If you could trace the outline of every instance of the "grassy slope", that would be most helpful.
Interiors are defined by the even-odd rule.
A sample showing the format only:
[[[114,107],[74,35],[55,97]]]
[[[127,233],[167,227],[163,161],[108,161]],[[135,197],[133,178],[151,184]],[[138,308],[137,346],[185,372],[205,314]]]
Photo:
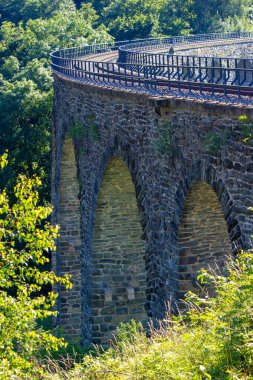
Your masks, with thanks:
[[[76,364],[73,370],[67,372],[58,370],[57,374],[51,374],[48,378],[53,380],[66,379],[76,380],[85,379],[142,380],[146,379],[173,380],[206,380],[210,379],[223,380],[227,379],[240,380],[253,380],[253,258],[251,254],[240,253],[236,262],[229,260],[227,277],[204,273],[202,277],[208,282],[212,282],[216,290],[216,298],[206,296],[201,299],[192,294],[188,296],[189,308],[187,314],[176,318],[168,315],[167,319],[162,322],[160,330],[151,329],[151,338],[147,338],[140,325],[134,322],[121,326],[118,330],[118,337],[112,348],[102,353],[97,352],[97,355],[86,355],[81,364]]]

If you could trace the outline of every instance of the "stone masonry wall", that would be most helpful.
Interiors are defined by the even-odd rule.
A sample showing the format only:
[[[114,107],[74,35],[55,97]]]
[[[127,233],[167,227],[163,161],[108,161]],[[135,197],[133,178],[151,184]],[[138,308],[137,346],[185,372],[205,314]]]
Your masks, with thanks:
[[[81,246],[80,233],[80,202],[78,198],[79,190],[79,185],[77,179],[77,170],[73,143],[71,139],[67,137],[63,145],[60,172],[61,172],[61,179],[59,189],[59,217],[58,222],[60,226],[60,234],[58,240],[58,251],[60,254],[55,265],[55,270],[61,275],[71,275],[71,280],[73,287],[70,291],[63,288],[59,289],[58,306],[58,310],[61,316],[59,320],[59,327],[67,332],[67,338],[81,338],[81,301],[80,297],[81,291],[81,273],[80,250]]]
[[[180,49],[180,47],[176,50],[176,54],[181,55],[186,55],[214,57],[225,57],[248,58],[253,58],[253,43],[237,43],[239,44],[216,46],[189,48]]]
[[[93,342],[100,344],[107,341],[120,322],[125,322],[133,318],[137,320],[145,320],[146,316],[144,307],[146,300],[145,296],[146,284],[146,275],[144,257],[144,243],[141,239],[142,233],[134,186],[128,170],[124,162],[117,158],[112,158],[109,163],[104,174],[98,197],[95,214],[93,252],[91,271],[91,297]]]
[[[162,318],[166,310],[166,303],[171,300],[176,304],[178,299],[179,261],[179,248],[178,235],[186,198],[193,185],[200,181],[207,183],[215,192],[223,213],[233,251],[239,248],[250,249],[253,222],[252,215],[248,208],[253,205],[252,185],[253,181],[253,148],[242,141],[240,122],[237,116],[246,114],[253,120],[253,108],[174,98],[158,99],[131,92],[105,89],[82,83],[76,83],[55,76],[55,163],[53,167],[53,194],[58,194],[64,183],[69,186],[69,171],[61,172],[62,148],[66,133],[75,126],[79,126],[79,133],[74,136],[74,142],[80,188],[80,209],[75,201],[68,215],[68,224],[73,218],[77,244],[67,244],[58,248],[58,273],[65,272],[67,267],[72,272],[72,266],[61,262],[61,257],[75,257],[74,261],[77,266],[80,253],[81,281],[81,291],[77,294],[78,286],[64,295],[65,307],[60,310],[59,320],[64,322],[65,333],[78,337],[79,318],[74,324],[72,317],[81,316],[82,339],[85,344],[89,344],[94,338],[94,310],[92,298],[93,290],[92,286],[93,261],[98,241],[94,229],[96,207],[103,177],[108,163],[113,156],[124,160],[133,181],[145,245],[144,257],[146,276],[145,308],[147,316],[153,319]],[[214,141],[219,141],[214,152],[209,146],[207,136],[215,136]],[[61,231],[62,242],[72,239],[71,234],[64,227]],[[56,206],[56,219],[61,222],[65,211]],[[133,252],[138,252],[140,244],[139,233]],[[81,239],[81,250],[78,252],[79,230]],[[132,264],[139,266],[138,255]],[[81,223],[78,227],[79,211],[81,215]],[[77,267],[73,266],[74,275]],[[108,286],[104,283],[103,290]],[[140,278],[144,278],[143,271]]]
[[[210,267],[215,270],[222,270],[224,268],[227,255],[231,254],[231,246],[227,229],[227,225],[222,211],[216,195],[210,185],[200,181],[193,185],[186,198],[183,213],[179,230],[178,244],[179,250],[179,265],[178,269],[179,277],[179,298],[183,298],[185,292],[190,291],[199,292],[196,278],[202,268],[208,269]]]

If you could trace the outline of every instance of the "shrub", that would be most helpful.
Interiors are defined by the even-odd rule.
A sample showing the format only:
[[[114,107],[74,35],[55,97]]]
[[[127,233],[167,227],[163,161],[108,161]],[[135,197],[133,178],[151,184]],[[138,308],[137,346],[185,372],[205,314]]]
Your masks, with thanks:
[[[124,380],[129,379],[142,380],[146,379],[187,380],[232,380],[253,379],[253,253],[239,253],[237,259],[228,258],[227,272],[225,276],[204,271],[199,277],[202,282],[211,282],[215,290],[215,297],[207,294],[201,298],[193,293],[188,293],[188,311],[183,315],[175,316],[169,315],[160,325],[159,329],[151,328],[151,338],[147,337],[146,333],[134,322],[119,327],[118,334],[119,338],[113,346],[102,353],[98,351],[96,356],[92,355],[86,355],[82,364],[78,364],[74,370],[54,378],[59,379],[65,378],[73,380],[78,379],[105,379]]]
[[[243,138],[242,141],[249,144],[249,145],[253,145],[253,125],[251,121],[248,117],[244,116],[239,117],[239,119],[241,123],[241,134]]]
[[[161,155],[167,155],[172,158],[176,156],[178,153],[178,148],[175,139],[175,126],[170,122],[166,122],[166,121],[161,124],[159,132],[159,135],[155,145],[156,151]]]
[[[38,188],[42,182],[36,177],[30,179],[25,176],[20,175],[14,189],[15,199],[11,201],[5,189],[0,192],[0,362],[0,380],[19,379],[39,379],[43,374],[43,369],[35,364],[40,358],[42,351],[47,352],[65,344],[63,340],[57,338],[49,332],[38,327],[37,321],[56,315],[52,310],[57,295],[52,292],[45,292],[45,286],[52,286],[55,282],[70,287],[69,277],[59,278],[51,271],[45,270],[45,264],[50,261],[44,252],[55,251],[54,241],[57,235],[58,228],[51,225],[46,221],[52,210],[49,205],[39,205]],[[0,161],[2,169],[7,163],[7,155],[4,155]]]

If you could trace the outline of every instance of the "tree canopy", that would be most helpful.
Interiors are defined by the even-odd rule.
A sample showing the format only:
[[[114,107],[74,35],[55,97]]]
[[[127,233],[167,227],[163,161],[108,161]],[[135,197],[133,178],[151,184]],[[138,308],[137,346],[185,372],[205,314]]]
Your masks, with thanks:
[[[0,13],[3,21],[11,21],[15,23],[21,21],[27,21],[30,19],[43,18],[43,19],[52,17],[55,14],[60,11],[64,11],[67,12],[75,9],[75,3],[71,0],[56,0],[52,1],[48,0],[21,0],[17,2],[16,0],[5,0],[0,3]]]
[[[16,2],[10,0],[6,3],[0,5],[6,20],[2,22],[0,32],[0,110],[1,116],[0,127],[1,131],[0,140],[0,152],[9,148],[10,164],[1,177],[2,181],[13,185],[17,173],[24,172],[30,174],[36,172],[43,180],[43,190],[44,194],[48,193],[49,185],[50,161],[50,138],[52,113],[52,77],[50,65],[50,53],[54,50],[59,48],[92,43],[94,40],[104,42],[110,39],[106,29],[103,25],[97,26],[98,16],[90,4],[84,4],[78,11],[71,0],[53,2],[46,0],[22,0],[17,6],[22,8],[20,14],[15,7]],[[16,23],[21,13],[24,20]],[[36,7],[33,7],[32,3],[36,3]],[[46,14],[50,18],[44,18]],[[32,12],[28,11],[31,6]]]
[[[100,16],[101,20],[108,27],[111,34],[118,40],[124,39],[143,38],[148,36],[167,35],[179,35],[193,33],[206,33],[227,30],[253,30],[252,13],[252,2],[249,0],[179,0],[115,0],[109,1],[105,0],[99,1],[93,0],[92,3]]]

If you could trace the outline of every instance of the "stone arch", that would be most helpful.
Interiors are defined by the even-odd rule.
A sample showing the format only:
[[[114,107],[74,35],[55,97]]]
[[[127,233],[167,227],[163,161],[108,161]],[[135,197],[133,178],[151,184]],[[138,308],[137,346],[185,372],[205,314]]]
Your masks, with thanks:
[[[94,334],[92,334],[92,293],[91,284],[92,262],[92,254],[96,206],[98,201],[99,193],[106,169],[112,157],[119,157],[125,164],[135,192],[134,196],[139,212],[141,229],[139,238],[144,240],[144,234],[142,232],[147,224],[143,203],[143,198],[145,193],[145,189],[142,177],[142,170],[139,166],[134,153],[131,148],[130,144],[123,142],[115,136],[98,148],[98,144],[91,144],[85,154],[85,165],[79,165],[79,173],[81,184],[81,226],[82,224],[81,237],[82,242],[81,249],[82,285],[82,339],[85,344],[89,345],[94,339]],[[83,147],[77,146],[77,158],[83,154]],[[145,260],[142,264],[145,265]]]
[[[227,224],[216,194],[209,184],[203,181],[199,181],[194,183],[187,195],[185,201],[179,229],[178,239],[179,261],[178,271],[179,285],[179,298],[183,298],[185,292],[191,290],[196,292],[198,288],[197,286],[196,277],[202,268],[210,267],[221,270],[225,267],[226,256],[231,253],[231,244],[228,232]]]
[[[176,230],[178,231],[186,197],[192,186],[199,181],[204,181],[213,189],[217,197],[225,218],[232,247],[232,252],[234,253],[244,247],[244,242],[242,241],[241,230],[239,222],[239,212],[236,207],[236,204],[223,179],[219,177],[216,169],[208,162],[202,161],[194,162],[184,175],[184,179],[179,182],[176,194],[176,201],[177,207],[175,211],[176,216],[174,220]]]
[[[232,253],[236,253],[239,249],[243,248],[243,244],[239,222],[239,216],[233,198],[230,194],[222,178],[221,179],[215,168],[207,161],[204,160],[193,163],[185,175],[178,188],[176,195],[177,210],[175,214],[176,218],[174,219],[175,227],[177,232],[176,239],[178,262],[180,261],[179,256],[180,249],[179,245],[180,225],[184,217],[184,209],[187,197],[195,186],[205,183],[205,186],[209,186],[209,191],[212,195],[213,202],[216,202],[216,209],[221,211],[220,215],[223,220],[223,230],[224,234],[227,234],[230,248],[228,254]],[[195,283],[194,276],[189,280],[193,283]],[[183,295],[184,291],[183,290],[179,296]],[[192,276],[188,275],[189,279]],[[178,269],[181,271],[182,267]],[[228,249],[227,242],[226,245]],[[179,273],[177,273],[178,278]]]
[[[99,191],[96,204],[90,276],[91,318],[92,339],[94,343],[106,343],[119,323],[132,319],[143,320],[147,317],[144,308],[146,301],[145,293],[146,287],[146,278],[144,257],[144,243],[141,239],[142,231],[136,197],[135,188],[130,174],[126,165],[122,159],[114,155],[108,160]]]

